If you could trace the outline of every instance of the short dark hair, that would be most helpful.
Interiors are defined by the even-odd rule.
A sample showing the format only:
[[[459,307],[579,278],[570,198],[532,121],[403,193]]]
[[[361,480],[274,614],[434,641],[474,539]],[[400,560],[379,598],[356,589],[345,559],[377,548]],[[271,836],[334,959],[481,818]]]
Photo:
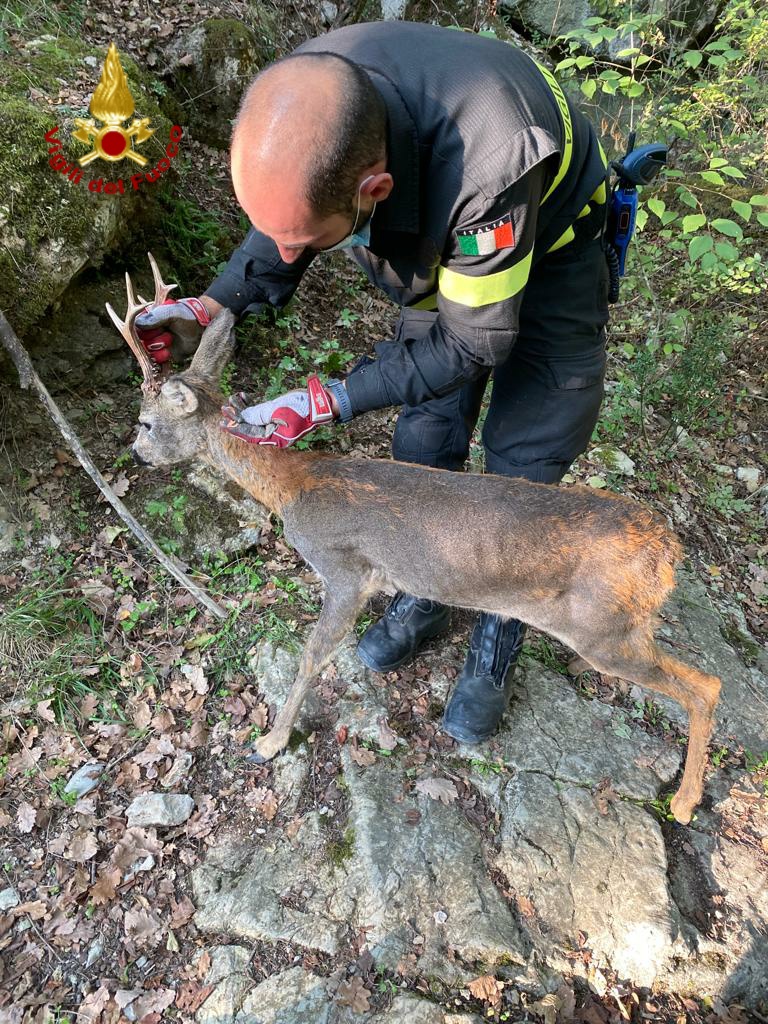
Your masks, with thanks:
[[[314,212],[322,218],[336,214],[353,214],[356,207],[356,191],[361,173],[386,155],[387,112],[384,101],[363,68],[342,56],[324,51],[313,53],[299,53],[283,58],[280,63],[296,59],[314,59],[334,62],[339,75],[344,101],[335,120],[328,122],[324,140],[325,146],[319,147],[311,162],[306,188],[306,197]]]

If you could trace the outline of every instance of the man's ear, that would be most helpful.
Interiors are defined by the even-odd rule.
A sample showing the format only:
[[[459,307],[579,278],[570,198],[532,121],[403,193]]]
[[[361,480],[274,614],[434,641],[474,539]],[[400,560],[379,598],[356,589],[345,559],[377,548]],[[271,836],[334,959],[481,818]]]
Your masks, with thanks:
[[[361,192],[362,194],[371,198],[377,203],[385,201],[389,196],[394,186],[392,175],[387,172],[381,172],[371,176],[370,180],[362,187]]]
[[[174,412],[181,416],[189,416],[198,409],[198,397],[182,380],[171,379],[164,384],[161,389],[161,395],[171,407]]]

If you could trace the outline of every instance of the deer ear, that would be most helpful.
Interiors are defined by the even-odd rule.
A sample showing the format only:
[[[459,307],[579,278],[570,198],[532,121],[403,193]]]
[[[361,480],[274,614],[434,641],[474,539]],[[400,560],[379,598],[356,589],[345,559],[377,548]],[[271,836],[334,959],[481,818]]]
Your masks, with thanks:
[[[184,382],[177,380],[170,380],[163,385],[161,391],[163,397],[179,415],[186,416],[190,415],[198,409],[198,397]]]
[[[204,379],[215,380],[216,384],[226,364],[231,356],[234,346],[234,334],[233,330],[236,318],[230,310],[224,308],[213,320],[203,333],[200,343],[190,365],[190,370]]]

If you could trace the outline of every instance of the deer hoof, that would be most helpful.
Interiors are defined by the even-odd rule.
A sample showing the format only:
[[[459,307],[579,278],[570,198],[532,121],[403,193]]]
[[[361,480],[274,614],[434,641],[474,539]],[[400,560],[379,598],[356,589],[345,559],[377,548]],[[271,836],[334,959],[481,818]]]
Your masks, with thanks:
[[[255,742],[246,757],[246,762],[250,764],[264,764],[273,759],[287,745],[275,741],[274,736],[274,731],[268,735]]]
[[[670,802],[670,809],[675,818],[678,823],[685,825],[690,823],[693,813],[693,806],[687,803],[683,803],[676,795]]]

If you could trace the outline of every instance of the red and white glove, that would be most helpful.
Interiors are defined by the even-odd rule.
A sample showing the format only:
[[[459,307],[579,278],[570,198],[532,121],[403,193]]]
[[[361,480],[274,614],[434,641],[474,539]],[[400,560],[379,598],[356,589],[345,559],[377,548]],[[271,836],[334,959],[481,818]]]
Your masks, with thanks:
[[[197,348],[204,329],[211,321],[211,316],[199,298],[191,297],[177,300],[169,299],[159,306],[149,307],[135,318],[137,333],[145,349],[153,360],[159,364],[163,364],[171,359],[171,346],[175,340],[179,342],[184,355],[190,354]]]
[[[316,375],[308,377],[306,390],[297,390],[287,393],[272,401],[252,405],[248,396],[243,393],[230,396],[227,404],[222,407],[223,420],[220,425],[230,433],[250,443],[274,445],[283,448],[288,447],[321,424],[335,419],[330,396]]]

